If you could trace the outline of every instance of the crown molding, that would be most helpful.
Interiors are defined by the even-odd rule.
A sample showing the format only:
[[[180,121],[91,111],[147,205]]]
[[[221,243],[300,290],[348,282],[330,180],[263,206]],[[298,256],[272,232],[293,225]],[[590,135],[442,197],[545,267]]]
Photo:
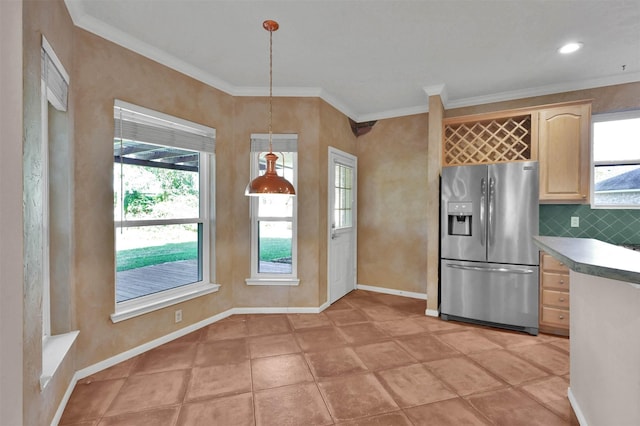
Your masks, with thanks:
[[[424,86],[423,89],[428,97],[439,95],[443,104],[446,110],[448,103],[448,94],[446,90],[446,84],[437,84],[439,85]]]
[[[640,72],[621,75],[585,80],[560,83],[556,84],[518,90],[504,92],[488,95],[457,99],[448,102],[447,109],[471,106],[526,98],[588,89],[636,82],[640,82]]]
[[[64,0],[73,22],[77,26],[112,42],[233,96],[268,96],[268,87],[245,87],[235,86],[179,59],[94,18],[85,12],[82,1],[78,0]],[[436,95],[440,96],[445,109],[457,108],[573,91],[640,81],[640,72],[580,81],[575,81],[479,96],[450,100],[444,83],[422,87],[427,97]],[[317,87],[273,87],[273,94],[278,97],[319,97],[342,113],[356,122],[363,122],[418,114],[428,112],[428,100],[425,104],[371,113],[359,114],[337,96]]]

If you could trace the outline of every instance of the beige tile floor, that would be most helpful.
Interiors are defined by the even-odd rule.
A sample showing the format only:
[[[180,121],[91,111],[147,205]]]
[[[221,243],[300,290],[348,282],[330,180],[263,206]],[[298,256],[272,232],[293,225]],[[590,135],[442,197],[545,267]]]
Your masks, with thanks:
[[[357,290],[351,293],[320,314],[264,315],[241,315],[233,316],[79,381],[62,416],[60,425],[151,425],[155,426],[170,425],[306,425],[578,425],[567,400],[569,365],[569,343],[567,339],[545,335],[535,336],[426,317],[424,301]]]

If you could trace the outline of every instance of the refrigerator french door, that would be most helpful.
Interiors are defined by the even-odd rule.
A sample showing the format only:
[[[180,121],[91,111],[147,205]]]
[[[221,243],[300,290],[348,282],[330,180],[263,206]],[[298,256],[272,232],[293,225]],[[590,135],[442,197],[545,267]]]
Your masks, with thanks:
[[[538,162],[514,162],[485,165],[443,167],[441,190],[441,318],[476,322],[538,334],[538,250],[531,239],[538,233]]]

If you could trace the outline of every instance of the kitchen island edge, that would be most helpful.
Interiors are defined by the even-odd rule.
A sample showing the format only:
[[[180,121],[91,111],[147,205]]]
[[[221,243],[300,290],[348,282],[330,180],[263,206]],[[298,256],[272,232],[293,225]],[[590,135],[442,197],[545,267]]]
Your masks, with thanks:
[[[594,239],[588,238],[554,237],[546,236],[533,236],[534,243],[540,248],[564,263],[573,271],[624,282],[640,290],[640,252],[635,251]]]

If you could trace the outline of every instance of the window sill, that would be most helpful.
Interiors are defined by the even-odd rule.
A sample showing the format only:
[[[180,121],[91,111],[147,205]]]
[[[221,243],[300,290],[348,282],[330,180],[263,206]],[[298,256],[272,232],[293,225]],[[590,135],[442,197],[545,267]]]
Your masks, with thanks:
[[[298,278],[246,278],[245,281],[247,285],[254,286],[298,286],[300,281]]]
[[[218,291],[221,285],[210,283],[197,283],[188,286],[184,286],[141,298],[117,304],[115,313],[110,316],[113,323],[115,323],[129,319],[157,310]]]
[[[46,387],[63,361],[79,334],[79,331],[73,331],[64,334],[51,336],[47,337],[43,342],[43,354],[42,352],[43,365],[42,374],[40,378],[40,386],[41,392]]]

